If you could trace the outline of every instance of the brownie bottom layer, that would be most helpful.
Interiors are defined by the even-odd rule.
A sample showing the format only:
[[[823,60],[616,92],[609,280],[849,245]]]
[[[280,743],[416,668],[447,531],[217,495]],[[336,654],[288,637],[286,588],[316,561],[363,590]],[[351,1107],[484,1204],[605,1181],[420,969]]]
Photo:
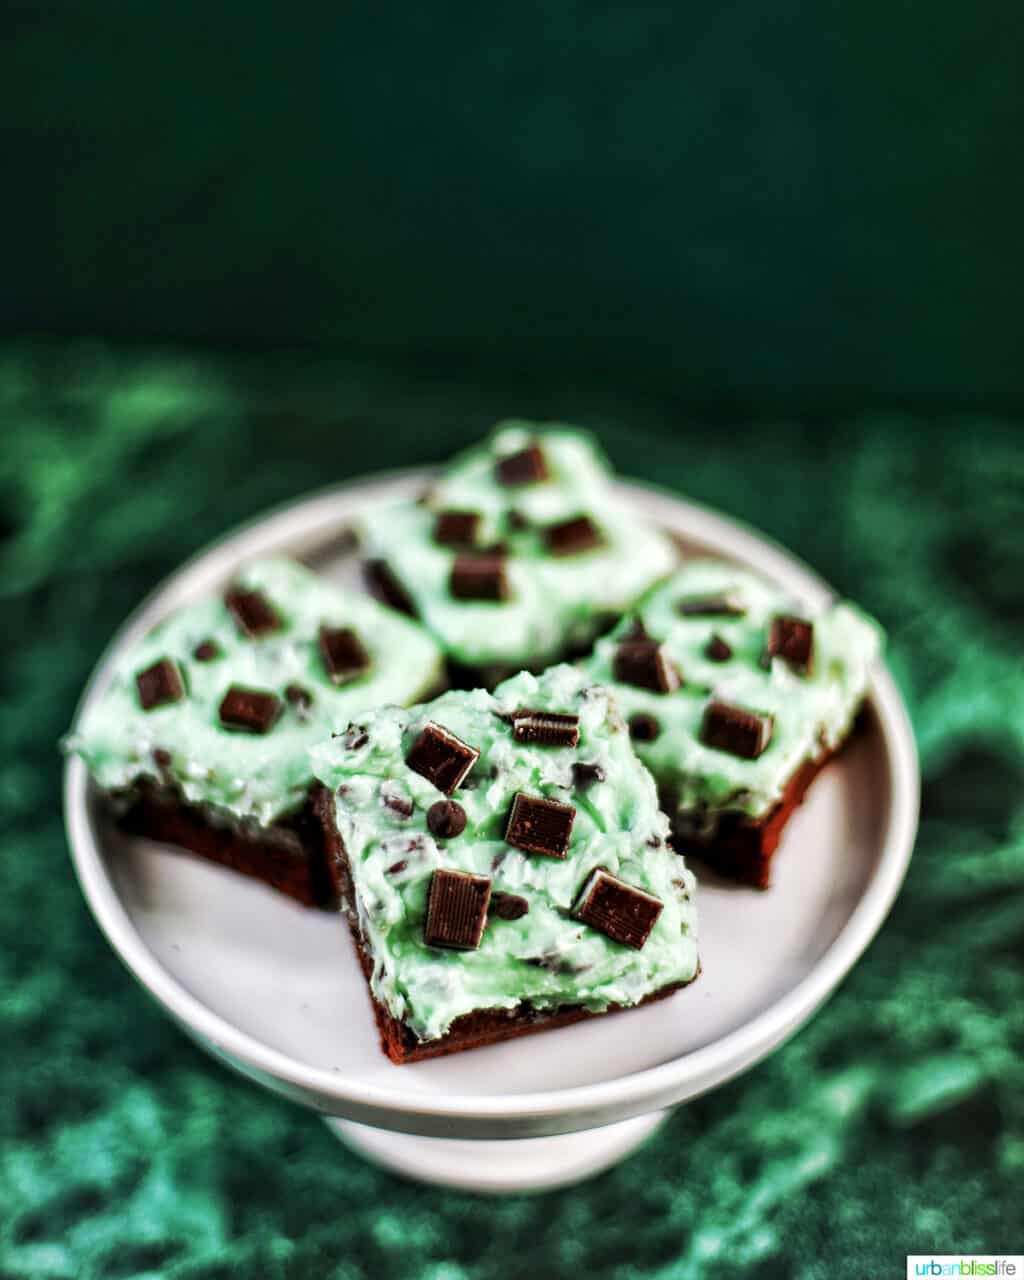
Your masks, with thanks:
[[[804,762],[791,777],[779,802],[766,814],[757,821],[738,813],[727,813],[721,816],[714,831],[706,838],[697,833],[676,829],[670,842],[678,852],[698,858],[724,877],[761,889],[769,888],[772,861],[787,822],[804,798],[810,786],[821,771],[845,746],[845,742],[835,750],[826,752],[817,760]],[[667,795],[662,800],[668,813],[675,812],[672,797]],[[846,741],[857,731],[860,721],[859,717]]]
[[[308,801],[298,812],[287,819],[249,833],[230,826],[215,824],[201,807],[186,804],[175,790],[141,787],[135,793],[128,809],[119,820],[123,829],[137,835],[183,847],[193,853],[262,882],[308,906],[330,907],[336,903],[332,882],[325,867],[321,824]]]
[[[668,997],[689,983],[674,982],[650,994],[636,1005],[612,1005],[598,1013],[576,1005],[567,1005],[548,1010],[536,1009],[524,1002],[513,1009],[479,1009],[456,1018],[443,1036],[431,1041],[420,1041],[406,1025],[391,1014],[372,993],[373,960],[362,933],[354,906],[354,895],[347,854],[333,819],[333,795],[325,788],[314,789],[312,804],[322,823],[326,864],[349,925],[358,958],[365,977],[383,1052],[395,1063],[402,1064],[426,1060],[470,1049],[483,1047],[536,1032],[569,1025],[593,1017],[622,1011]]]

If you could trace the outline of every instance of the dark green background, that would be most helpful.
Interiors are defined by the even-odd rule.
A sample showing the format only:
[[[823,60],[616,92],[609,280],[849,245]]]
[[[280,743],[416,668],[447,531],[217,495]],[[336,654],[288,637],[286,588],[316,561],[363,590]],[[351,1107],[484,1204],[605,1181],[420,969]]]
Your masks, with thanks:
[[[0,6],[0,244],[0,1079],[0,1279],[532,1280],[571,1273],[627,1280],[902,1277],[907,1252],[1010,1251],[1024,1242],[1024,416],[1020,6],[888,3],[445,6],[296,5],[269,21],[260,6],[16,1]],[[824,1011],[786,1047],[747,1075],[681,1110],[643,1155],[578,1190],[492,1203],[404,1184],[350,1157],[312,1117],[240,1081],[194,1049],[128,978],[91,922],[69,868],[60,817],[57,742],[102,645],[140,596],[211,538],[280,500],[382,467],[438,460],[510,413],[580,421],[596,430],[619,467],[741,516],[780,539],[882,619],[919,742],[924,780],[921,834],[907,885],[879,939]]]
[[[0,11],[5,243],[1,324],[11,331],[330,346],[519,369],[615,366],[623,376],[669,385],[690,403],[743,409],[979,405],[1003,409],[1024,406],[1020,311],[1024,279],[1020,6],[1015,0],[921,5],[905,0],[739,3],[316,4],[287,8],[230,4],[9,0]]]

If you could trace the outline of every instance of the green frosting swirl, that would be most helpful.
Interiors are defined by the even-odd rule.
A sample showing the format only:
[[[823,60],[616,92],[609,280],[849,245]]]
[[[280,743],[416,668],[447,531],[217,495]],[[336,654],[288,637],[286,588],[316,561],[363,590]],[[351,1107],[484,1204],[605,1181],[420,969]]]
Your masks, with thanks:
[[[562,664],[537,677],[523,672],[494,691],[451,692],[409,711],[388,707],[360,720],[359,729],[312,749],[315,776],[336,792],[335,818],[351,864],[356,912],[374,959],[372,986],[375,996],[423,1040],[439,1038],[459,1015],[483,1008],[513,1008],[523,1001],[540,1010],[573,1003],[598,1012],[613,1004],[632,1005],[667,984],[691,980],[697,972],[695,883],[682,858],[667,847],[668,821],[659,809],[653,780],[636,758],[611,694],[574,668]],[[493,889],[527,897],[529,912],[515,921],[490,917],[477,951],[453,951],[427,946],[422,935],[431,873],[439,867],[493,877]],[[430,833],[425,814],[442,794],[404,763],[410,747],[428,721],[436,723],[481,752],[478,762],[453,798],[466,810],[467,824],[461,836],[441,842]],[[664,907],[642,951],[632,950],[568,916],[582,886],[597,866],[661,899]],[[525,853],[504,842],[505,824],[514,795],[519,791],[571,804],[577,809],[567,858],[562,860]],[[506,715],[522,706],[579,715],[579,743],[577,747],[528,745],[515,741]],[[596,765],[603,777],[582,790],[575,786],[572,765],[579,762]]]
[[[359,525],[362,544],[369,557],[385,561],[412,601],[420,618],[449,654],[467,665],[538,668],[564,655],[570,647],[588,644],[610,619],[628,609],[643,592],[673,569],[677,559],[672,543],[614,497],[608,467],[588,436],[574,429],[510,422],[498,426],[489,439],[455,459],[433,486],[425,503],[388,505],[370,512]],[[477,512],[480,518],[475,543],[480,548],[502,543],[507,547],[508,601],[469,601],[453,598],[448,585],[456,549],[435,542],[432,535],[437,512],[446,510]],[[542,528],[581,515],[588,515],[603,534],[603,545],[573,554],[555,557],[546,549]],[[546,481],[521,486],[507,487],[495,479],[495,462],[533,443],[540,444],[550,476]]]
[[[712,831],[718,813],[736,811],[759,818],[779,800],[797,766],[841,744],[865,695],[873,662],[879,654],[883,638],[879,625],[850,603],[842,602],[811,611],[754,573],[721,561],[692,560],[651,593],[613,633],[597,642],[593,655],[582,665],[593,680],[613,685],[623,715],[653,714],[661,728],[652,741],[637,740],[634,747],[662,787],[663,797],[675,798],[673,819],[681,829]],[[702,744],[699,733],[705,708],[711,696],[774,717],[770,744],[757,759],[748,760]],[[614,656],[621,638],[630,632],[638,618],[683,677],[681,687],[666,695],[614,681]],[[778,656],[762,665],[768,626],[776,614],[793,614],[813,621],[814,659],[810,674],[799,674]],[[743,607],[743,616],[681,616],[678,603],[687,598],[727,595]],[[721,638],[732,652],[728,660],[715,662],[706,650],[713,635]]]
[[[190,803],[214,808],[227,820],[250,820],[264,826],[299,806],[313,778],[306,750],[371,707],[384,703],[406,703],[430,690],[440,677],[441,657],[435,642],[416,624],[364,596],[345,592],[299,565],[279,558],[248,564],[233,580],[246,588],[261,591],[281,618],[282,627],[253,640],[242,635],[221,596],[205,598],[172,614],[121,659],[101,700],[93,706],[65,741],[65,748],[82,756],[100,787],[115,793],[144,780],[175,784]],[[231,684],[272,692],[283,698],[292,683],[308,691],[313,699],[306,709],[287,703],[272,730],[262,735],[224,730],[217,715],[221,699]],[[317,644],[320,624],[355,629],[372,662],[367,674],[339,687],[330,682]],[[188,693],[184,700],[146,710],[141,707],[134,676],[165,656],[177,661]],[[193,651],[203,641],[212,641],[220,655],[209,662],[196,661]],[[164,753],[161,765],[153,757],[157,749]]]

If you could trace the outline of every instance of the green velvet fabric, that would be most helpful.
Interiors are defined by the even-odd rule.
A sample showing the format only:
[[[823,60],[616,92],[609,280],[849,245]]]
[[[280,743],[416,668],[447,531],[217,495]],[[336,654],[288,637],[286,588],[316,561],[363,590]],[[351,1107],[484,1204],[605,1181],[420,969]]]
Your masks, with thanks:
[[[765,419],[719,428],[683,413],[670,395],[598,376],[520,376],[290,357],[226,360],[75,344],[0,349],[0,584],[4,653],[0,673],[0,1278],[74,1278],[473,1280],[575,1274],[630,1280],[790,1276],[808,1280],[904,1275],[904,1254],[1019,1249],[1024,1195],[1024,595],[1024,423],[974,415],[954,421],[878,415],[811,422]],[[824,1010],[786,1046],[748,1074],[678,1111],[640,1156],[576,1190],[493,1202],[411,1185],[369,1167],[338,1144],[315,1117],[244,1082],[194,1048],[126,974],[89,917],[70,868],[61,824],[57,738],[67,728],[79,689],[116,624],[170,569],[231,525],[310,488],[381,468],[437,460],[507,413],[580,420],[597,430],[618,467],[736,514],[784,542],[882,619],[890,634],[892,665],[912,712],[925,775],[922,826],[907,885],[875,944]]]

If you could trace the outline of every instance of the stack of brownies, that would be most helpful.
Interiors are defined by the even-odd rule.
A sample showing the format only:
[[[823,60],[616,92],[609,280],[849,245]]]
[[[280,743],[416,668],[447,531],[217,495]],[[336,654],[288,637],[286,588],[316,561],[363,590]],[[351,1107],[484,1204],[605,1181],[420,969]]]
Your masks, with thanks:
[[[585,434],[510,422],[452,463],[419,500],[381,506],[358,529],[374,598],[340,589],[295,563],[273,559],[247,565],[216,595],[178,610],[123,659],[108,688],[68,738],[127,829],[186,848],[259,879],[307,904],[343,910],[366,975],[384,1051],[396,1062],[417,1061],[670,995],[698,975],[695,886],[684,849],[737,881],[764,888],[783,826],[814,776],[850,733],[882,641],[878,626],[849,603],[811,611],[750,571],[721,561],[688,559],[617,497],[607,466]]]

